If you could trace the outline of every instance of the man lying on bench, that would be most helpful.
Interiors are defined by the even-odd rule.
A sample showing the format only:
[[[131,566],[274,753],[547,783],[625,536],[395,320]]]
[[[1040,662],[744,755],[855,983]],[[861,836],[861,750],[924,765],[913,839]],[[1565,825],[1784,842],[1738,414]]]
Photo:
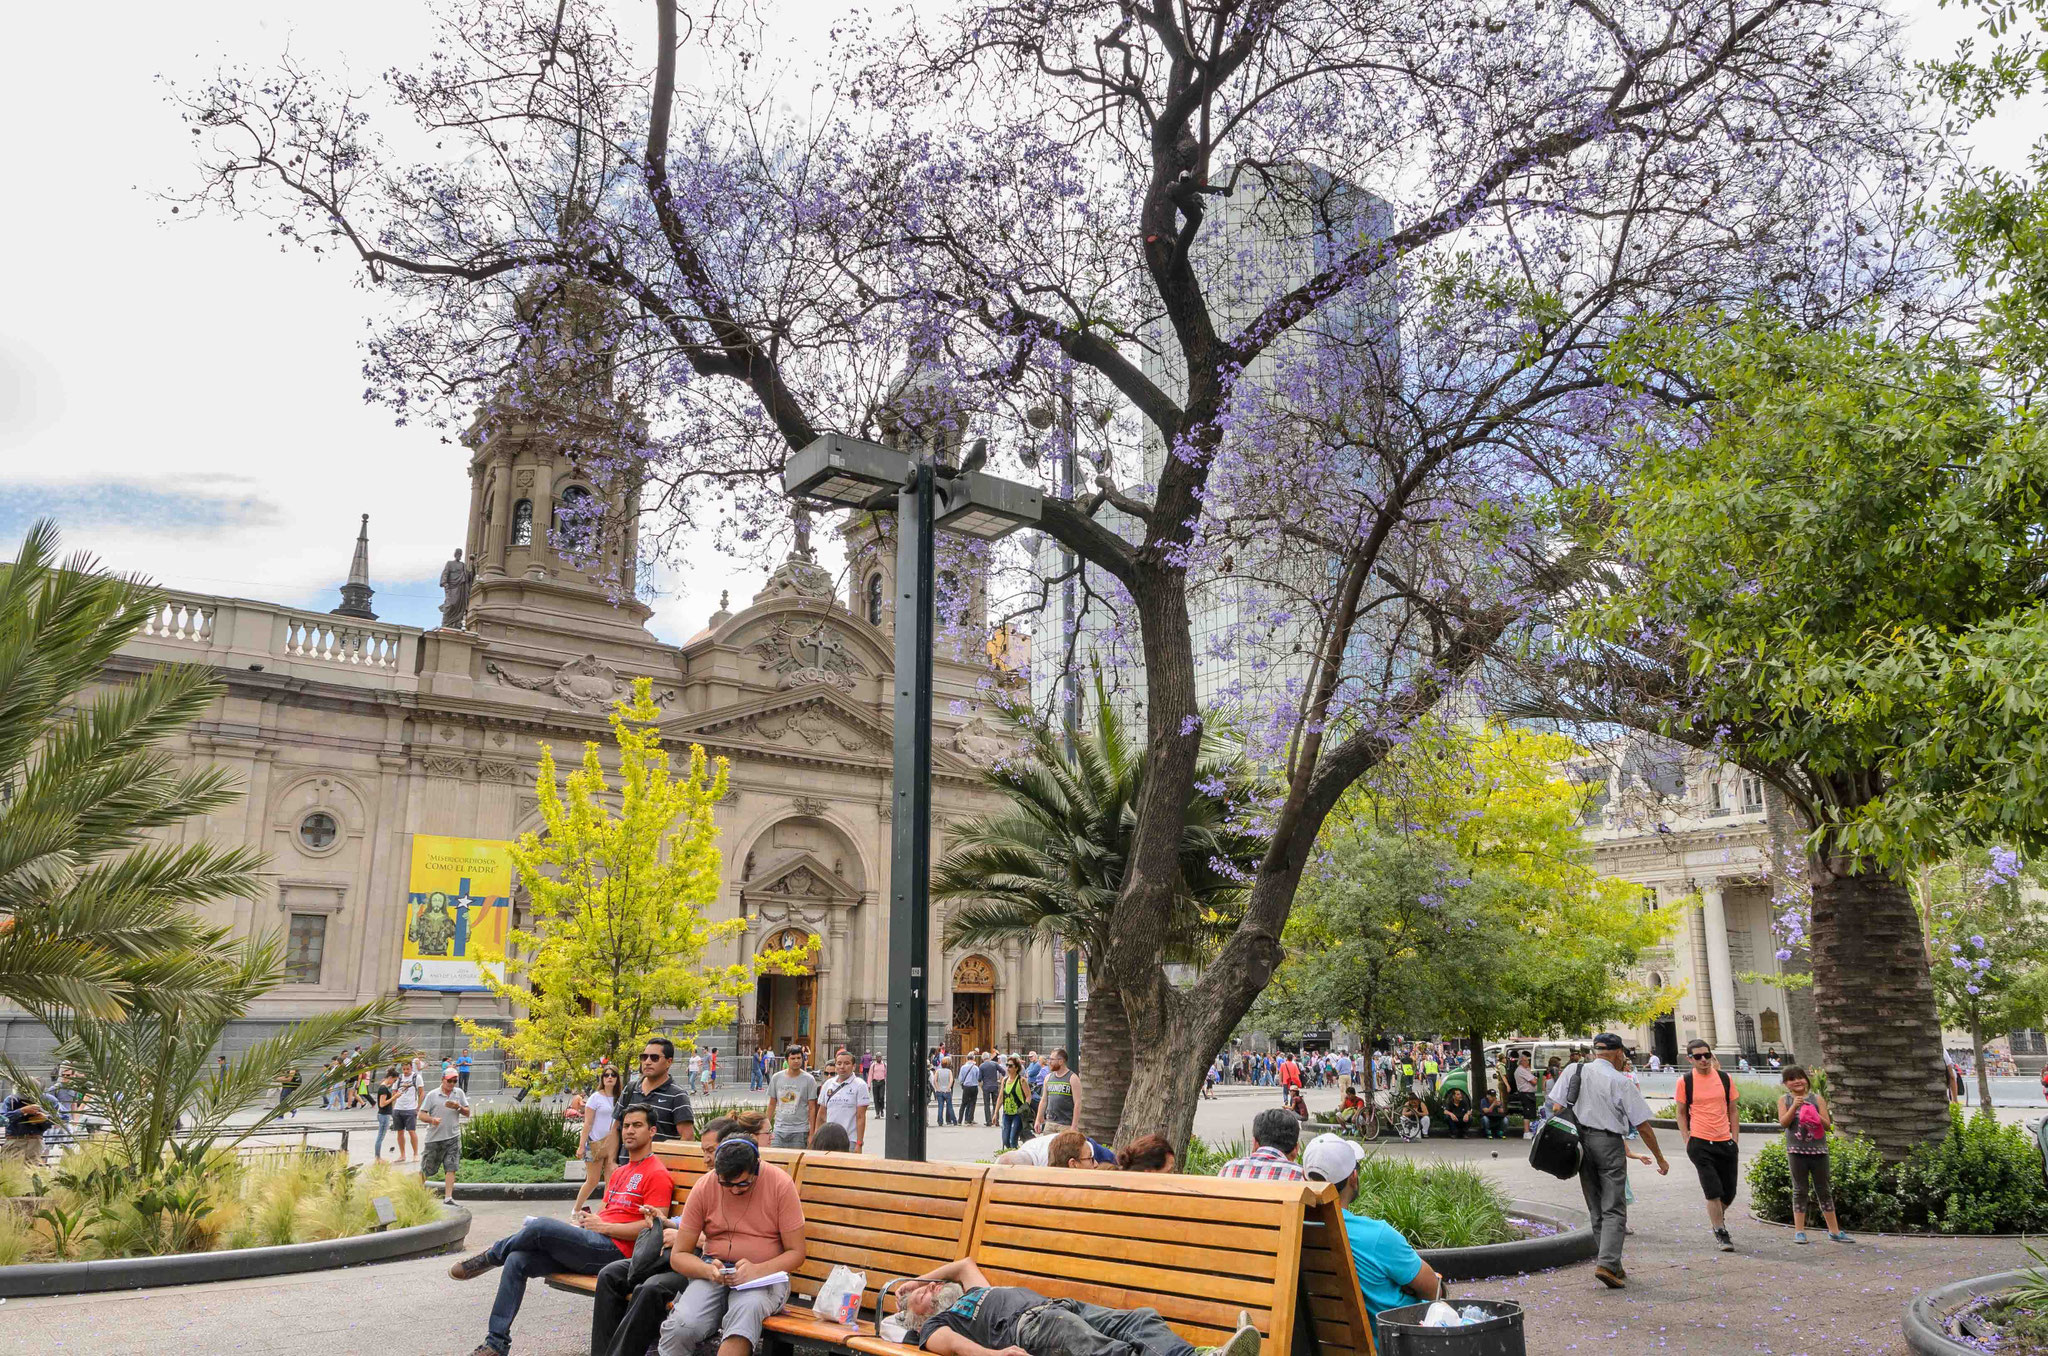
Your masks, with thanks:
[[[1118,1310],[1069,1299],[1050,1299],[1024,1287],[993,1287],[971,1259],[963,1259],[945,1265],[904,1285],[900,1292],[903,1316],[914,1344],[940,1356],[1257,1356],[1262,1339],[1243,1311],[1230,1341],[1219,1347],[1197,1348],[1172,1331],[1155,1309]]]

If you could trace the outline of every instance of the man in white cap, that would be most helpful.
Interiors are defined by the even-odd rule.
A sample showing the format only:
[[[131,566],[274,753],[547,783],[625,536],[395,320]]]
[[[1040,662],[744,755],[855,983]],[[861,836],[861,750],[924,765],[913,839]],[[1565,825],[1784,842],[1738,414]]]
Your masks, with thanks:
[[[1342,1213],[1353,1263],[1371,1323],[1380,1311],[1443,1296],[1443,1281],[1396,1229],[1384,1222],[1346,1209]],[[1358,1166],[1364,1153],[1354,1142],[1327,1132],[1312,1139],[1300,1154],[1300,1165],[1307,1180],[1336,1186],[1341,1206],[1348,1207],[1359,1194]]]

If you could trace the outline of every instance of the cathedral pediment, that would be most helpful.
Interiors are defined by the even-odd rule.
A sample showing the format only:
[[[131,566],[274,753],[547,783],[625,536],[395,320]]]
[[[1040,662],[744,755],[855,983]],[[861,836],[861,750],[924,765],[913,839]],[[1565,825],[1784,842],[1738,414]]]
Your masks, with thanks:
[[[803,850],[783,861],[774,864],[758,877],[742,884],[741,893],[750,902],[775,901],[813,906],[857,904],[862,895],[827,866],[818,856]]]
[[[692,739],[787,753],[799,757],[886,766],[894,757],[890,729],[857,704],[829,688],[813,688],[672,721],[664,726],[664,734],[671,739]],[[948,747],[944,733],[935,731],[933,767],[936,772],[965,774],[971,767],[958,750]]]

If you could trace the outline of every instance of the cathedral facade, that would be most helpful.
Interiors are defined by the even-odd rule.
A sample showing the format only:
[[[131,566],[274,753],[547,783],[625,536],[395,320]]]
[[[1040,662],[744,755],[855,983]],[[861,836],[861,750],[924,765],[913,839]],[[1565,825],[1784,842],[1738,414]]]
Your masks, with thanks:
[[[594,740],[612,766],[607,713],[636,677],[649,677],[675,758],[695,744],[730,763],[730,790],[717,808],[724,881],[712,917],[746,919],[745,932],[712,962],[742,961],[761,950],[817,941],[812,973],[761,979],[733,1024],[700,1038],[730,1056],[772,1047],[884,1049],[892,792],[894,553],[883,521],[849,526],[846,595],[801,547],[745,606],[721,608],[681,647],[656,640],[632,591],[639,488],[580,463],[572,438],[506,409],[487,409],[470,432],[472,491],[463,556],[444,572],[444,625],[425,630],[375,621],[364,535],[339,609],[327,614],[236,598],[172,593],[111,667],[110,681],[166,662],[209,665],[226,691],[178,743],[178,756],[229,768],[245,793],[235,805],[176,833],[259,848],[270,858],[265,890],[214,911],[236,934],[283,933],[293,977],[229,1036],[231,1046],[262,1037],[283,1021],[384,996],[401,1000],[407,1039],[438,1055],[464,1047],[455,1017],[507,1023],[515,1014],[486,991],[448,982],[406,958],[448,953],[457,914],[437,896],[429,917],[416,891],[423,844],[497,845],[540,827],[534,769],[543,743],[571,767]],[[934,672],[933,855],[944,852],[954,823],[1001,807],[975,774],[1006,749],[990,704],[1002,674],[985,642],[985,600],[977,581],[958,572]],[[933,915],[929,1039],[935,1044],[1047,1048],[1064,1028],[1054,957],[1024,944],[947,951],[940,904]],[[0,1013],[0,1038],[16,1057],[42,1059],[49,1037],[23,1015]],[[575,554],[556,547],[565,518],[591,526]],[[521,892],[506,885],[510,921],[520,922]],[[457,898],[467,921],[491,901]],[[484,1087],[497,1057],[477,1051]],[[459,897],[485,893],[464,877]]]

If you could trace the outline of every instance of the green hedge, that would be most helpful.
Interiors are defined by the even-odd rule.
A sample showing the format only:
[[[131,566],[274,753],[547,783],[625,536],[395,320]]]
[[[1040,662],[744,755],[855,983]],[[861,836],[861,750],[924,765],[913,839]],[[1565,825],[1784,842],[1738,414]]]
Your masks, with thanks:
[[[465,1159],[494,1160],[514,1152],[532,1153],[551,1149],[564,1159],[576,1154],[581,1129],[567,1122],[559,1111],[540,1106],[522,1106],[511,1110],[478,1112],[465,1123],[462,1150]]]
[[[1951,1129],[1940,1142],[1918,1146],[1903,1164],[1885,1164],[1872,1144],[1852,1136],[1832,1135],[1829,1144],[1831,1186],[1842,1226],[1870,1230],[1911,1230],[1968,1235],[2038,1232],[2048,1228],[2048,1188],[2044,1188],[2041,1155],[2022,1127],[2001,1123],[1989,1112],[1967,1118],[1959,1107],[1950,1108]],[[1755,1155],[1748,1172],[1753,1208],[1763,1219],[1786,1224],[1791,1216],[1789,1166],[1782,1142],[1774,1142]]]
[[[457,1181],[475,1183],[550,1183],[563,1181],[567,1157],[551,1148],[535,1151],[510,1150],[488,1159],[470,1158],[465,1143],[465,1155],[457,1170]]]

